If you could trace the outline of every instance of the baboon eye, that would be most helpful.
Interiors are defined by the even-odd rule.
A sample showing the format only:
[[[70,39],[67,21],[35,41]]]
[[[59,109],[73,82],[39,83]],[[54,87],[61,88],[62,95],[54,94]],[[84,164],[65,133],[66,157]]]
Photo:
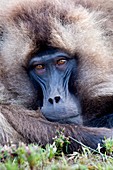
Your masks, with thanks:
[[[68,61],[65,59],[59,59],[57,62],[57,64],[58,66],[63,65]]]
[[[44,64],[37,64],[35,67],[35,71],[37,74],[41,74],[40,75],[45,73],[46,69]]]
[[[41,70],[46,68],[45,67],[43,64],[39,64],[35,66],[36,71],[37,70]]]

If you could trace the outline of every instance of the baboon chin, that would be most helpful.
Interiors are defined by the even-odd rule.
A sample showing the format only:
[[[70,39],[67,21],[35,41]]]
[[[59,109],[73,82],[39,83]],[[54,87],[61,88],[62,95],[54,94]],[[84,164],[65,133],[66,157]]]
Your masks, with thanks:
[[[112,129],[113,125],[113,11],[113,2],[105,0],[96,0],[93,2],[90,0],[58,0],[60,1],[54,0],[16,0],[18,1],[10,0],[6,3],[5,0],[1,0],[0,3],[0,144],[3,145],[11,141],[14,142],[22,141],[26,143],[37,143],[43,145],[47,143],[51,143],[56,134],[56,131],[64,129],[64,134],[73,138],[92,148],[97,148],[98,143],[102,144],[104,138],[112,137],[113,133]],[[70,146],[70,151],[78,150],[81,146],[72,140]]]

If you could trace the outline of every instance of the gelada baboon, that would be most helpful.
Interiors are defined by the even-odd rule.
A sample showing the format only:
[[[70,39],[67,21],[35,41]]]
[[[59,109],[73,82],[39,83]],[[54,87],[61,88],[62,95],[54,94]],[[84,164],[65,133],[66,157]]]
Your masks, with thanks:
[[[0,91],[0,110],[0,143],[3,144],[10,141],[16,142],[19,141],[23,141],[27,143],[34,142],[44,145],[48,142],[52,142],[53,137],[56,135],[56,130],[64,129],[65,136],[70,136],[82,143],[93,148],[97,147],[98,143],[102,143],[104,138],[112,137],[113,133],[112,129],[113,123],[113,30],[113,1],[101,0],[92,1],[92,0],[50,0],[10,0],[5,3],[5,0],[1,0],[0,3]],[[71,140],[70,151],[76,150],[80,147],[76,142],[72,141]]]

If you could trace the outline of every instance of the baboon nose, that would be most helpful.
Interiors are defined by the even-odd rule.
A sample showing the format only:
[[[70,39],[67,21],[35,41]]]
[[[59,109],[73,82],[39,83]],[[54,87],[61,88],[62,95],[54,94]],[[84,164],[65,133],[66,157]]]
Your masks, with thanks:
[[[57,97],[52,98],[54,99],[50,98],[48,99],[49,103],[54,104],[54,102],[57,103],[59,103],[60,99],[60,96],[55,96]]]

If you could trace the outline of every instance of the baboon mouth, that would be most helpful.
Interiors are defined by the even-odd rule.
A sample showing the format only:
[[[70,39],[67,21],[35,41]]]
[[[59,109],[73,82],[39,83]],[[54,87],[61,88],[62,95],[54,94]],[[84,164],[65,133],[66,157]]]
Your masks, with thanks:
[[[58,118],[60,119],[53,117],[50,118],[50,117],[46,119],[53,122],[57,122],[55,121],[60,122],[65,122],[69,119],[71,119],[76,118],[80,116],[80,114],[79,114],[72,116],[68,117],[70,116],[63,118]]]

